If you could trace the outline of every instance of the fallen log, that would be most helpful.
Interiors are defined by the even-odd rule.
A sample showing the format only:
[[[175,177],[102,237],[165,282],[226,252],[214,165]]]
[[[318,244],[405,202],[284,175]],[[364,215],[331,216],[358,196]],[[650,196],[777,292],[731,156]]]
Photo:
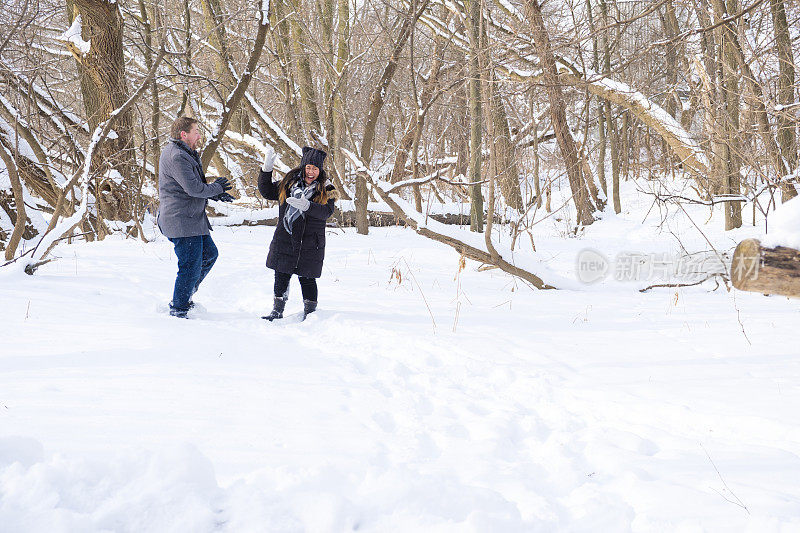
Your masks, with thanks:
[[[370,227],[407,226],[406,221],[393,212],[368,211],[368,220]],[[457,225],[468,226],[470,222],[469,214],[437,213],[427,215],[428,218],[446,225]],[[356,227],[355,211],[342,211],[337,208],[329,224],[338,227]],[[275,226],[277,222],[277,217],[245,219],[231,226]],[[225,213],[219,213],[211,206],[208,213],[212,220],[219,217],[224,217]],[[495,223],[501,224],[505,222],[495,215]]]
[[[408,203],[395,193],[390,192],[393,188],[392,184],[381,180],[379,176],[369,170],[365,163],[353,152],[343,149],[342,153],[348,158],[356,170],[380,197],[392,210],[398,218],[404,220],[407,226],[418,234],[452,247],[464,257],[478,261],[486,265],[491,265],[528,282],[537,289],[552,289],[556,287],[545,282],[541,277],[530,271],[516,265],[513,250],[504,251],[505,257],[497,252],[494,246],[487,246],[485,238],[475,238],[476,234],[455,228],[451,229],[433,220],[428,220],[421,213],[417,213]],[[562,278],[560,281],[567,285],[568,281]],[[541,267],[543,271],[548,273],[545,267]],[[552,278],[559,278],[554,274]]]
[[[800,250],[782,246],[771,248],[762,246],[758,239],[746,239],[739,243],[734,252],[731,267],[731,279],[734,287],[740,290],[768,294],[777,294],[791,297],[800,298]]]

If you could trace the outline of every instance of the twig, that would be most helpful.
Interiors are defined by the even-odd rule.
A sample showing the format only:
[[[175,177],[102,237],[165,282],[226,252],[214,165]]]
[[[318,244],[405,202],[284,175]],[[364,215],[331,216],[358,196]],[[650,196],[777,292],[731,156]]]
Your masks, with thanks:
[[[655,284],[639,290],[642,293],[646,292],[651,289],[656,288],[668,288],[689,287],[699,285],[705,282],[718,276],[722,278],[722,274],[715,273],[697,282],[693,283],[677,283]]]
[[[424,302],[432,319],[434,334],[436,333],[436,324],[434,316],[420,285],[416,279],[412,271],[405,258],[403,257],[402,259],[405,264],[412,279],[417,286],[422,296]]]
[[[398,189],[409,186],[425,184],[435,180],[442,181],[454,186],[462,186],[466,187],[485,184],[489,182],[488,179],[475,182],[462,182],[450,180],[439,176],[440,169],[436,169],[438,170],[432,175],[426,177],[406,180],[394,183],[386,192],[391,193],[396,192]]]
[[[660,194],[656,193],[655,195],[659,201],[663,202],[680,200],[689,203],[710,206],[720,203],[733,202],[747,202],[751,200],[743,195],[720,195],[712,196],[710,200],[701,200],[673,194]],[[648,192],[638,189],[642,192],[646,193]]]
[[[680,203],[677,204],[687,217],[694,226],[703,237],[715,253],[722,264],[724,265],[725,263],[721,254],[717,250],[705,234],[693,220],[686,211]],[[727,268],[726,271],[727,274]]]
[[[4,267],[13,263],[31,253],[35,250],[34,248],[30,248],[29,250],[14,258],[0,265],[0,267]]]
[[[747,507],[743,503],[728,486],[718,469],[703,445],[700,442],[700,446],[703,450],[716,472],[723,485],[728,492],[734,497],[736,501],[734,501],[728,498],[718,490],[713,488],[711,489],[719,494],[727,501],[743,508],[747,512],[748,516],[750,513]]]
[[[733,295],[733,304],[735,309],[737,313],[737,320],[741,328],[743,334],[748,343],[748,344],[752,346],[752,344],[746,333],[743,323],[740,316],[740,311],[736,303],[736,293],[734,290]]]

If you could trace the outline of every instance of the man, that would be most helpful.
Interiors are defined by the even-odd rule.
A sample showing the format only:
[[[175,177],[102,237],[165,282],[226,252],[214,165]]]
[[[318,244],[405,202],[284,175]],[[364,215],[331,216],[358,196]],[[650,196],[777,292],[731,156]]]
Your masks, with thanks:
[[[170,315],[181,318],[187,318],[187,313],[194,304],[190,299],[214,264],[218,256],[218,251],[210,235],[211,226],[205,212],[208,199],[229,202],[234,198],[226,192],[232,188],[225,177],[218,178],[211,184],[207,183],[197,149],[202,136],[197,120],[187,117],[178,117],[171,127],[171,137],[161,154],[159,172],[159,187],[160,207],[158,217],[158,228],[173,243],[178,262],[178,271],[170,308]]]

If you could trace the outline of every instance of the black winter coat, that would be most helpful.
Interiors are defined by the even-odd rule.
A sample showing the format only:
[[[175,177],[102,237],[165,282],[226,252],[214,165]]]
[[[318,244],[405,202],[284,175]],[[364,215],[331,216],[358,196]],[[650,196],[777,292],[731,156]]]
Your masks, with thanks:
[[[325,252],[325,234],[326,220],[334,213],[334,206],[338,193],[332,185],[326,185],[327,200],[325,204],[312,201],[304,217],[299,217],[295,220],[290,235],[284,227],[283,220],[287,206],[284,200],[279,206],[278,222],[269,249],[266,266],[276,271],[308,278],[320,278]],[[272,183],[272,172],[260,171],[258,182],[259,191],[264,198],[279,201],[279,182]]]

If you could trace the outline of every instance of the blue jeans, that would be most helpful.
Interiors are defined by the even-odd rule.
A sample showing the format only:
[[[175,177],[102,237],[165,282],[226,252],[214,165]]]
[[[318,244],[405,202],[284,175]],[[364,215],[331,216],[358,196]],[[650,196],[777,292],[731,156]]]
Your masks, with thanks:
[[[218,256],[218,251],[210,235],[197,236],[168,239],[174,244],[174,248],[178,261],[178,271],[174,287],[173,297],[170,306],[172,310],[183,311],[188,310],[190,301],[192,296],[213,266]]]

